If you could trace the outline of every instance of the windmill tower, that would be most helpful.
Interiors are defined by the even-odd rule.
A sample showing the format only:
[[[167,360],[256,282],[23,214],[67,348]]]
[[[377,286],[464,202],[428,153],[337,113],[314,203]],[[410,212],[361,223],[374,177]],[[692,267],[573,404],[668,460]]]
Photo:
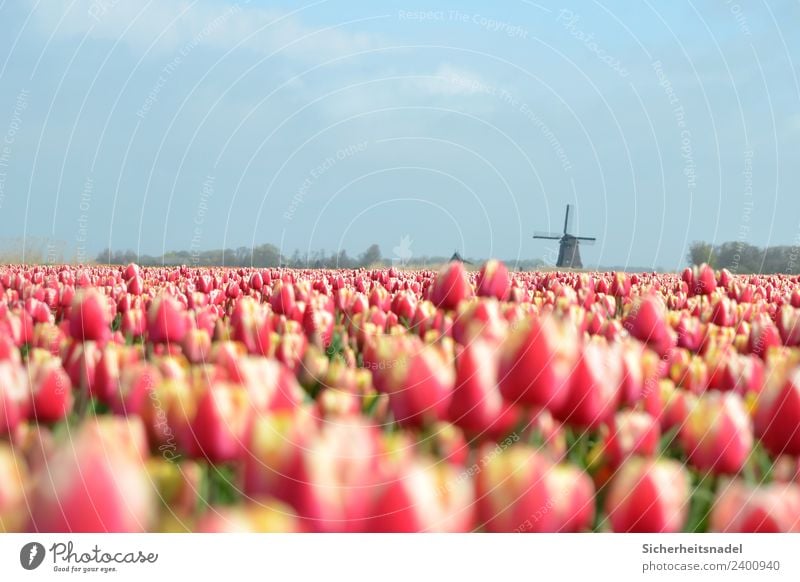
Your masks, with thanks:
[[[533,239],[559,240],[559,251],[556,266],[568,268],[582,268],[582,264],[579,251],[580,242],[591,245],[597,240],[593,237],[579,237],[568,233],[570,216],[570,206],[568,203],[566,210],[563,233],[561,235],[552,233],[544,233],[538,232],[534,234]]]

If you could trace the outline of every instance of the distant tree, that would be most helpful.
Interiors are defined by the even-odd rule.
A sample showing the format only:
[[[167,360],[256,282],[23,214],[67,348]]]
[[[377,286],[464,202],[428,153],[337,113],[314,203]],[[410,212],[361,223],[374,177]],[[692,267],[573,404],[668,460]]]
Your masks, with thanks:
[[[714,247],[709,243],[699,241],[695,241],[690,245],[687,257],[689,261],[690,265],[699,265],[703,263],[707,263],[712,266],[715,266],[714,258]]]
[[[283,262],[278,248],[268,243],[257,246],[252,249],[252,254],[251,258],[252,266],[257,267],[277,267]]]
[[[371,244],[365,252],[360,255],[359,260],[359,266],[366,267],[376,264],[380,262],[382,257],[380,249],[378,244]]]

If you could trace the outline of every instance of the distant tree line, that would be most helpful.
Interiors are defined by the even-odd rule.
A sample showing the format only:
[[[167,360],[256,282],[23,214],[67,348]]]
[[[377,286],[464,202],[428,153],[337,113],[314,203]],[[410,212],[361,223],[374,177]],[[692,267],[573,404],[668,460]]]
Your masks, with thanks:
[[[800,273],[800,246],[777,246],[763,248],[741,242],[727,242],[715,245],[706,242],[696,241],[690,245],[687,257],[691,265],[698,265],[705,262],[717,269],[725,268],[736,274],[756,274],[761,273],[768,274],[779,273],[792,275]]]
[[[271,244],[263,244],[252,248],[246,247],[200,251],[171,251],[159,256],[139,254],[132,250],[104,250],[97,255],[95,261],[100,264],[127,264],[132,262],[145,266],[174,266],[183,265],[200,267],[217,266],[244,267],[343,268],[351,269],[378,266],[385,267],[392,266],[408,268],[435,268],[449,261],[451,256],[414,255],[403,259],[383,257],[379,245],[373,244],[356,256],[352,256],[344,249],[332,253],[322,250],[303,252],[296,250],[289,256],[283,255],[277,247]],[[540,259],[505,260],[509,268],[515,270],[533,270],[548,266]],[[473,268],[479,268],[485,259],[466,258]]]
[[[298,249],[289,257],[282,255],[277,247],[269,243],[251,247],[240,247],[232,249],[217,249],[201,251],[170,251],[158,256],[137,253],[132,250],[116,250],[106,249],[100,252],[95,259],[98,264],[127,264],[133,262],[145,266],[175,266],[179,265],[196,266],[266,267],[345,268],[359,268],[381,263],[380,247],[375,243],[357,257],[350,257],[345,250],[329,255],[323,250],[302,254]]]

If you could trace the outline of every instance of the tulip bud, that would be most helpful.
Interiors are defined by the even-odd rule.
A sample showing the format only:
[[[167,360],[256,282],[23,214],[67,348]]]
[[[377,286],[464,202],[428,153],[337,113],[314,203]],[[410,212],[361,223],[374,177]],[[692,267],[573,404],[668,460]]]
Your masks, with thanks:
[[[130,440],[130,420],[116,420],[106,417],[102,422],[98,420],[84,425],[67,441],[60,444],[47,463],[47,476],[37,479],[29,504],[30,512],[29,530],[43,532],[139,532],[148,530],[152,522],[156,499],[140,456],[145,452]]]
[[[493,297],[502,301],[507,298],[510,287],[510,282],[508,270],[502,262],[495,259],[491,259],[483,265],[478,276],[476,293],[480,296],[485,297]]]
[[[26,402],[27,396],[27,384],[23,369],[19,366],[9,361],[0,362],[0,437],[14,433],[21,420],[27,416]]]
[[[150,394],[161,381],[162,377],[158,369],[148,362],[135,362],[125,367],[121,372],[118,388],[112,395],[109,402],[111,410],[117,415],[139,416]]]
[[[637,299],[624,321],[624,327],[636,338],[652,346],[659,346],[664,342],[668,334],[668,327],[665,317],[665,306],[660,296],[653,294],[649,294]]]
[[[754,418],[754,423],[757,436],[770,453],[774,455],[784,454],[793,455],[800,455],[800,369],[795,369],[786,378],[778,371],[768,372],[769,382],[756,401],[756,410]]]
[[[94,289],[85,289],[76,294],[74,298],[70,315],[70,335],[75,339],[81,341],[101,341],[107,339],[110,334],[110,325],[111,321],[109,305],[106,297]]]
[[[738,533],[773,533],[800,532],[800,485],[785,483],[773,483],[755,487],[749,486],[737,479],[721,485],[710,514],[710,530],[715,532]]]
[[[649,457],[656,455],[660,437],[660,427],[658,421],[648,413],[631,410],[626,410],[617,413],[609,427],[609,431],[605,439],[603,454],[611,466],[618,467],[632,455],[638,455]]]
[[[436,306],[444,309],[455,310],[461,301],[470,297],[473,293],[468,277],[463,264],[459,261],[454,261],[445,266],[437,275],[433,285],[431,299]]]
[[[549,315],[521,322],[508,336],[500,349],[500,361],[498,373],[500,391],[504,398],[512,403],[545,407],[551,410],[558,410],[565,400],[569,389],[568,381],[578,354],[578,339],[573,328]]]
[[[188,323],[186,315],[181,304],[168,295],[163,295],[153,301],[148,313],[148,333],[150,341],[156,343],[181,343],[188,329]]]
[[[462,478],[454,466],[421,458],[410,461],[406,466],[402,466],[381,486],[366,527],[369,532],[470,532],[474,526],[473,489],[470,478]]]
[[[379,434],[375,428],[356,418],[323,424],[319,429],[309,424],[309,418],[301,414],[290,415],[262,415],[255,419],[247,437],[248,453],[244,459],[243,487],[248,495],[270,494],[291,505],[309,530],[321,532],[364,531],[367,518],[371,516],[375,493],[380,477],[377,464],[380,459]]]
[[[676,461],[663,459],[659,460],[631,457],[616,473],[611,483],[605,503],[605,509],[614,532],[647,533],[673,533],[681,531],[687,519],[690,500],[690,484],[689,475],[681,464]]]
[[[594,514],[593,496],[594,492],[590,477],[575,467],[563,464],[557,465],[546,455],[526,445],[514,445],[499,451],[487,447],[483,448],[476,480],[476,499],[479,521],[488,532],[566,532],[583,531],[590,527]]]
[[[398,360],[387,372],[388,376],[384,386],[390,397],[390,406],[397,422],[418,427],[437,420],[445,420],[451,400],[455,377],[452,365],[441,347],[432,345],[425,345],[416,340],[408,346],[405,351],[397,351],[393,352]],[[404,343],[394,342],[399,347]]]
[[[29,368],[29,372],[32,396],[32,411],[34,416],[38,421],[46,423],[55,422],[65,418],[72,408],[73,400],[72,389],[69,377],[61,366],[60,359],[49,357],[49,354],[44,354],[44,358],[33,359]]]
[[[222,463],[239,459],[241,455],[245,432],[252,416],[252,410],[247,391],[240,386],[219,383],[209,387],[198,400],[196,414],[192,423],[192,428],[200,454],[214,463]]]
[[[554,410],[554,415],[565,423],[584,428],[595,429],[609,420],[613,414],[619,401],[622,378],[622,360],[618,350],[594,344],[584,346],[571,372],[568,384],[568,395],[558,409]]]
[[[702,471],[710,471],[716,474],[729,473],[736,473],[741,470],[747,460],[753,445],[753,437],[750,419],[740,396],[734,393],[711,391],[699,397],[689,414],[685,424],[680,429],[679,440],[691,464]]]
[[[448,415],[451,421],[469,434],[489,438],[499,438],[508,433],[516,423],[518,415],[513,406],[504,401],[497,387],[497,357],[493,348],[485,342],[478,340],[462,348],[456,359],[456,375],[455,386],[449,408]]]

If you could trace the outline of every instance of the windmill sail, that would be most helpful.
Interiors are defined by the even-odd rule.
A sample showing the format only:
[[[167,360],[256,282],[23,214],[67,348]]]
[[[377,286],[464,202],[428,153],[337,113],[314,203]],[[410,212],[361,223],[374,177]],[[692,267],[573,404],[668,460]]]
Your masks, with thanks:
[[[553,233],[546,233],[536,232],[533,237],[536,239],[559,240],[559,251],[556,266],[568,268],[582,268],[582,264],[579,247],[581,242],[591,245],[596,241],[596,237],[580,237],[569,234],[572,216],[570,211],[571,205],[567,204],[564,222],[564,229],[562,235],[557,235]]]

